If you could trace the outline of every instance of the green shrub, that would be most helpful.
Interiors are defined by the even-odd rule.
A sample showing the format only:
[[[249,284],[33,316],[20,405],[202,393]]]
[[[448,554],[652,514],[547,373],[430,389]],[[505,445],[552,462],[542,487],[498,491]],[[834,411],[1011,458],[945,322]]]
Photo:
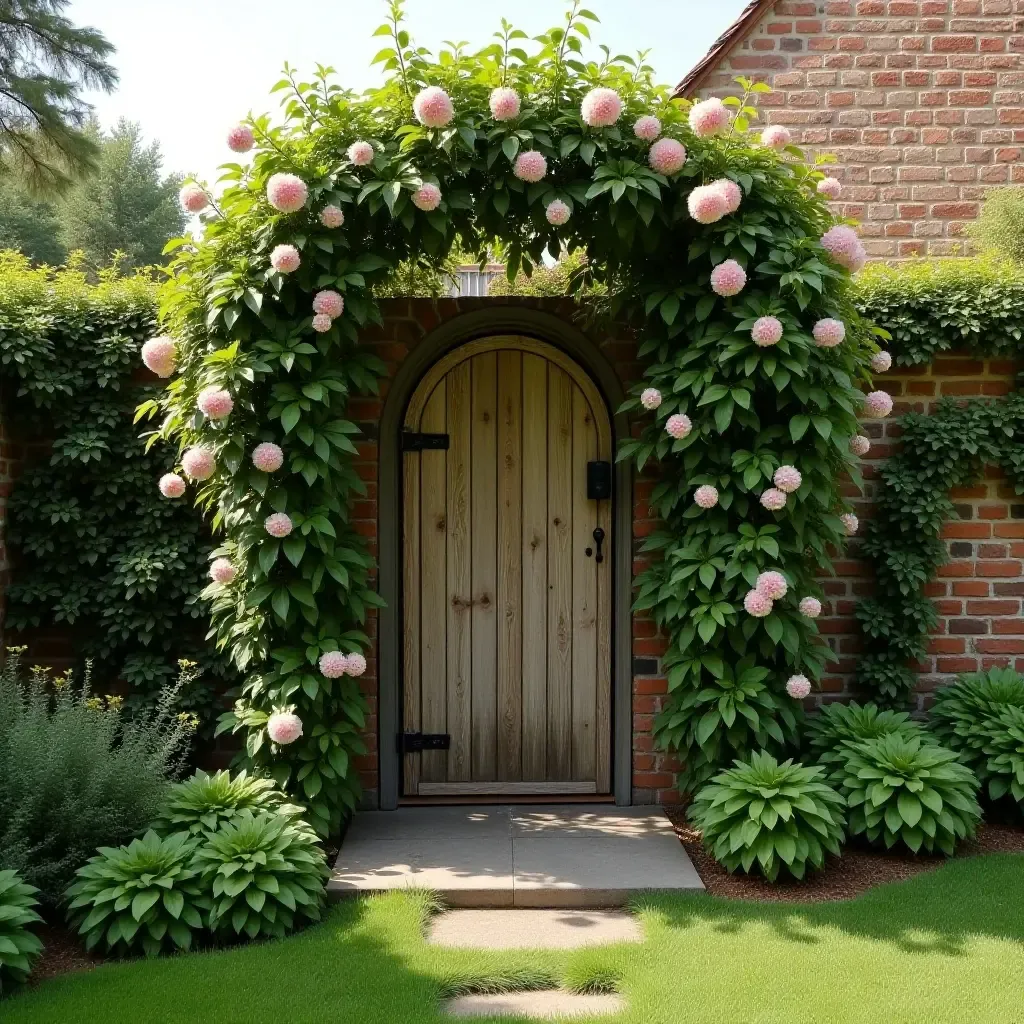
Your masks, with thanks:
[[[222,935],[245,934],[251,938],[284,936],[296,926],[296,918],[319,920],[325,892],[325,881],[329,874],[324,855],[308,828],[298,827],[284,816],[244,810],[208,838],[197,853],[197,864],[202,868],[205,886],[212,889],[211,930]]]
[[[17,873],[11,870],[2,870],[0,874],[0,996],[7,985],[23,983],[30,973],[33,962],[42,950],[42,944],[37,936],[29,932],[29,926],[42,920],[34,908],[37,904],[35,888],[25,883]]]
[[[978,782],[974,773],[958,761],[955,752],[915,737],[906,737],[897,733],[849,745],[846,760],[835,770],[830,780],[845,797],[848,805],[848,828],[850,835],[864,835],[873,844],[883,843],[887,849],[901,844],[914,852],[941,852],[952,856],[957,841],[973,835],[982,813],[977,801]]]
[[[862,705],[855,702],[845,703],[833,703],[823,706],[818,714],[809,718],[806,725],[805,738],[810,755],[817,762],[824,765],[830,765],[843,759],[845,755],[843,744],[871,739],[895,733],[905,736],[922,735],[923,731],[920,726],[912,722],[908,713],[889,710],[881,710],[873,703]]]
[[[988,726],[989,739],[984,748],[986,759],[984,772],[987,783],[988,794],[994,801],[1009,795],[1024,811],[1024,708],[1011,706],[1003,709]]]
[[[750,872],[756,866],[773,882],[781,870],[803,879],[809,864],[821,869],[826,851],[838,856],[844,837],[843,799],[825,782],[823,769],[786,761],[780,764],[767,752],[755,752],[747,762],[738,760],[696,793],[690,814],[702,831],[704,843],[716,860],[730,871]]]
[[[196,841],[183,832],[162,839],[150,829],[144,837],[119,848],[104,847],[77,871],[77,879],[66,892],[70,900],[69,917],[90,950],[102,942],[109,952],[119,955],[142,949],[148,957],[173,948],[190,949],[194,933],[203,929],[210,902],[205,893],[195,859]]]
[[[16,869],[28,883],[39,888],[45,903],[56,905],[76,871],[99,846],[124,843],[148,825],[163,802],[170,780],[177,774],[188,749],[193,723],[189,716],[179,717],[174,706],[178,689],[187,682],[193,667],[183,663],[179,685],[164,690],[156,707],[129,717],[117,698],[92,696],[88,671],[81,688],[67,674],[50,684],[46,672],[34,668],[25,682],[20,674],[20,649],[12,649],[0,676],[0,868]]]
[[[984,251],[993,252],[1018,264],[1024,264],[1024,188],[1016,186],[987,189],[979,218],[971,227],[969,233]]]

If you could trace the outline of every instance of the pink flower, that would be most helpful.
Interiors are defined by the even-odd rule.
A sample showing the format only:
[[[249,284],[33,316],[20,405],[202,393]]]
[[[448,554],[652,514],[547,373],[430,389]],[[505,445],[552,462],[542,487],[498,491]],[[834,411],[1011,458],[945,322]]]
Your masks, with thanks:
[[[308,189],[304,181],[295,175],[287,173],[276,173],[269,179],[267,187],[267,196],[271,206],[283,213],[293,213],[304,207],[308,197]]]
[[[231,561],[225,558],[218,558],[211,563],[209,570],[209,576],[216,582],[223,584],[227,584],[233,581],[236,575],[236,571],[235,567]]]
[[[687,158],[686,147],[676,139],[668,138],[661,138],[652,145],[648,155],[648,163],[654,171],[667,176],[675,173],[683,167]]]
[[[791,143],[791,133],[786,127],[779,125],[773,125],[766,128],[761,135],[761,144],[766,147],[778,150],[783,149]]]
[[[872,418],[885,418],[890,414],[893,408],[893,401],[890,395],[881,390],[872,392],[865,396],[864,403],[865,413]]]
[[[842,191],[842,186],[840,180],[830,177],[826,177],[817,183],[816,189],[818,193],[833,201],[838,199]]]
[[[180,497],[185,493],[186,487],[185,481],[178,474],[172,473],[162,475],[158,484],[161,495],[170,498],[176,498]]]
[[[785,507],[787,502],[787,497],[786,493],[776,488],[769,488],[763,492],[760,498],[760,502],[765,509],[772,511],[778,511]]]
[[[892,365],[892,359],[891,354],[885,351],[880,351],[873,356],[870,364],[874,373],[883,373],[888,371]]]
[[[634,135],[641,140],[651,142],[657,139],[661,131],[661,123],[659,119],[652,115],[646,115],[638,119],[634,125]]]
[[[351,676],[358,677],[364,674],[367,667],[367,663],[365,657],[359,653],[351,653],[346,658],[346,673]]]
[[[425,183],[418,190],[413,193],[411,198],[413,203],[418,209],[429,212],[437,208],[440,204],[442,196],[440,190],[437,185],[430,183]]]
[[[688,436],[692,429],[692,423],[688,416],[684,414],[677,414],[668,418],[665,425],[666,432],[675,439],[682,439]]]
[[[863,435],[856,435],[849,441],[849,449],[852,454],[856,456],[861,457],[867,454],[871,446],[870,439]]]
[[[266,532],[271,536],[277,538],[282,538],[287,536],[292,532],[293,526],[291,518],[285,513],[274,513],[267,518],[264,524]]]
[[[250,151],[256,143],[252,129],[246,125],[238,125],[230,130],[227,137],[227,142],[228,146],[233,152],[240,153],[244,153]]]
[[[695,503],[700,507],[704,509],[710,509],[716,506],[719,500],[719,494],[716,488],[710,485],[702,485],[695,490],[694,499]]]
[[[837,346],[845,340],[846,329],[844,323],[832,318],[825,318],[816,322],[813,328],[813,336],[818,347],[829,348]]]
[[[710,282],[712,289],[717,295],[725,297],[733,296],[742,291],[747,282],[747,276],[743,268],[737,261],[731,259],[718,264],[711,273]]]
[[[331,229],[340,228],[344,222],[344,213],[339,207],[332,205],[327,205],[321,212],[319,218],[321,224],[325,227]]]
[[[592,127],[605,127],[613,125],[620,116],[622,109],[622,101],[617,92],[608,88],[595,88],[586,94],[581,105],[581,117],[586,124]]]
[[[319,666],[321,674],[328,678],[338,678],[345,674],[347,667],[347,658],[342,652],[336,651],[332,651],[322,655],[319,660]]]
[[[811,683],[805,676],[799,674],[791,676],[786,685],[786,690],[788,695],[795,700],[802,700],[809,696],[811,689]]]
[[[822,610],[821,602],[816,598],[810,596],[802,598],[799,604],[799,610],[802,615],[809,618],[817,618],[820,614]]]
[[[315,294],[312,305],[315,313],[327,315],[333,319],[342,315],[344,308],[344,299],[338,292],[331,290],[322,290]]]
[[[284,455],[283,450],[278,445],[271,442],[263,442],[254,449],[252,455],[252,462],[258,470],[269,473],[277,470],[283,465]]]
[[[212,449],[204,445],[197,445],[187,450],[182,457],[182,464],[184,471],[190,478],[201,481],[210,478],[216,469],[215,455]]]
[[[303,727],[301,719],[292,712],[276,712],[269,717],[267,724],[267,731],[271,740],[278,745],[287,745],[293,743],[302,736]]]
[[[331,329],[333,322],[332,318],[325,314],[317,314],[313,316],[311,323],[313,330],[319,333],[325,333]]]
[[[188,183],[182,187],[179,193],[179,200],[182,207],[186,212],[194,214],[203,211],[209,204],[209,197],[205,189],[195,183]]]
[[[773,601],[783,598],[788,591],[788,582],[782,574],[776,571],[767,571],[759,575],[756,580],[755,589]]]
[[[454,116],[454,109],[451,99],[444,90],[436,86],[430,86],[419,92],[413,102],[414,113],[418,121],[425,126],[432,128],[442,127],[450,122]]]
[[[711,136],[719,133],[727,127],[730,121],[730,114],[720,98],[712,98],[695,104],[691,109],[689,115],[689,123],[691,128],[697,135],[702,137]]]
[[[233,407],[233,399],[227,390],[212,386],[204,389],[199,393],[197,400],[197,407],[210,419],[223,419],[229,415]]]
[[[839,516],[847,536],[852,536],[856,534],[859,528],[859,521],[856,515],[849,513]]]
[[[725,201],[726,213],[730,214],[736,212],[739,208],[743,198],[743,194],[742,190],[738,184],[730,179],[726,178],[721,178],[712,183],[710,187],[718,189],[722,194]]]
[[[851,227],[844,225],[837,225],[825,233],[820,240],[821,244],[829,253],[836,263],[852,272],[860,270],[866,260],[866,251],[855,231]]]
[[[744,606],[746,611],[752,616],[757,618],[766,617],[772,612],[773,606],[773,601],[757,589],[749,590],[744,599]]]
[[[142,345],[141,355],[143,362],[149,369],[160,377],[165,378],[171,376],[174,371],[176,363],[176,353],[174,340],[166,336],[159,336],[149,340]]]
[[[299,251],[295,246],[288,244],[283,244],[275,247],[271,254],[270,261],[272,267],[275,271],[286,274],[291,273],[298,269],[301,261]]]
[[[769,347],[778,343],[783,334],[783,325],[775,316],[766,316],[758,319],[752,327],[751,336],[757,346],[762,347]]]
[[[374,156],[374,151],[373,147],[369,142],[361,140],[357,140],[348,147],[347,152],[348,158],[353,165],[358,166],[366,166],[373,162]]]
[[[641,395],[641,403],[644,408],[648,410],[656,410],[662,403],[662,396],[659,390],[655,388],[646,388]]]
[[[571,211],[568,205],[563,201],[559,199],[554,199],[548,205],[546,209],[546,217],[549,223],[553,225],[558,226],[565,224],[570,217]]]
[[[777,469],[772,480],[778,488],[787,494],[792,493],[798,490],[802,483],[802,475],[795,467],[788,465],[784,465]]]
[[[699,186],[691,191],[688,198],[688,209],[692,218],[702,224],[708,224],[716,222],[727,214],[727,199],[721,190],[713,186]]]
[[[494,89],[490,95],[489,104],[492,115],[496,121],[504,121],[514,119],[519,115],[521,107],[520,97],[514,89],[503,87]]]
[[[520,153],[515,161],[514,168],[515,175],[522,180],[533,183],[541,180],[547,174],[547,162],[543,154],[535,150],[529,150]]]

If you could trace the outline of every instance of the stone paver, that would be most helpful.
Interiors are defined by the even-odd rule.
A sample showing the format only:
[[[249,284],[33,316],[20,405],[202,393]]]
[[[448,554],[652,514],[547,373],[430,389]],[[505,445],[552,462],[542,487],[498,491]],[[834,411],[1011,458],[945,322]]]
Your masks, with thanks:
[[[577,1019],[610,1015],[621,1012],[626,1004],[620,996],[611,994],[589,995],[578,995],[560,991],[540,991],[487,995],[468,995],[447,1001],[444,1005],[444,1012],[453,1017],[519,1016],[534,1019]]]
[[[552,910],[520,909],[504,910],[464,909],[437,915],[432,922],[428,937],[429,943],[449,947],[492,949],[566,949],[610,943],[642,941],[642,930],[637,920],[629,914],[617,911]]]

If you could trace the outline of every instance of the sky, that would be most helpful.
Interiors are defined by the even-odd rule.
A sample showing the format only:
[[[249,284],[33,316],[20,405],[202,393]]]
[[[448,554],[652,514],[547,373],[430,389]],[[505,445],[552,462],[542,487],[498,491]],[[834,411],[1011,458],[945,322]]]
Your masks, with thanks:
[[[120,72],[120,85],[114,94],[88,94],[104,127],[110,128],[122,117],[139,122],[146,138],[160,141],[166,169],[215,181],[217,166],[232,157],[224,142],[227,130],[248,113],[274,112],[278,98],[268,95],[285,61],[304,72],[319,63],[336,67],[341,84],[359,90],[379,83],[381,70],[369,67],[373,56],[387,41],[370,36],[386,15],[382,0],[73,0],[64,13],[77,24],[98,28],[117,48],[112,61]],[[648,59],[661,81],[675,85],[746,6],[746,0],[589,0],[587,5],[602,21],[591,29],[594,42],[607,44],[615,53],[651,49]],[[488,44],[503,15],[532,36],[562,21],[567,2],[560,0],[406,0],[407,25],[417,43],[436,51],[442,40],[465,40],[475,48]]]

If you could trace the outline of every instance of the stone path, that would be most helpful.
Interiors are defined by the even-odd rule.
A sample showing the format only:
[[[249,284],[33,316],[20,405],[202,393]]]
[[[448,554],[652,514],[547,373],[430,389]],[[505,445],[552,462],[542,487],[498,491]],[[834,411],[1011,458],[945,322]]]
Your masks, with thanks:
[[[568,949],[608,943],[642,941],[642,930],[633,915],[617,911],[543,910],[517,910],[456,910],[434,917],[428,937],[429,943],[449,947],[487,949]]]
[[[446,1001],[443,1011],[451,1016],[463,1018],[474,1017],[512,1016],[536,1019],[563,1020],[589,1018],[610,1015],[625,1009],[625,1001],[619,995],[577,995],[556,991],[543,992],[526,992],[490,995],[469,995]]]

